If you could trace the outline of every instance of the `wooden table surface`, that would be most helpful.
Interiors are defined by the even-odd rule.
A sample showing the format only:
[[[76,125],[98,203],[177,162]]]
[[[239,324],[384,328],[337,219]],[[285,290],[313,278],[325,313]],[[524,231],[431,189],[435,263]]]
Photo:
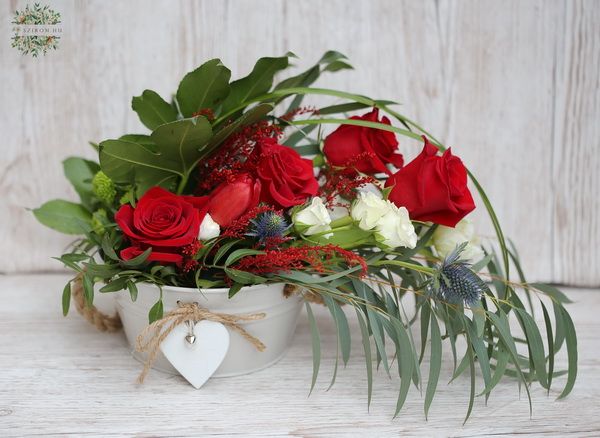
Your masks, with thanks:
[[[568,398],[558,402],[554,400],[565,378],[558,378],[550,396],[539,385],[533,388],[533,417],[529,417],[527,400],[523,392],[520,397],[516,381],[507,379],[494,390],[486,407],[482,398],[477,398],[471,419],[462,427],[469,391],[468,373],[446,386],[451,373],[451,359],[447,349],[437,394],[426,422],[423,412],[423,396],[413,387],[401,415],[393,419],[398,382],[379,371],[374,380],[374,397],[369,411],[366,402],[366,378],[358,327],[351,317],[351,330],[354,335],[352,357],[347,367],[339,369],[336,384],[327,392],[335,358],[335,333],[325,310],[316,308],[316,316],[321,329],[323,358],[317,389],[308,397],[312,368],[310,336],[306,316],[302,316],[289,352],[280,362],[265,370],[241,377],[212,379],[201,390],[195,390],[181,378],[152,371],[142,387],[133,383],[141,365],[133,359],[123,334],[101,334],[74,312],[65,319],[60,313],[60,293],[68,277],[62,274],[0,276],[0,436],[68,435],[77,436],[291,436],[508,436],[530,434],[534,436],[600,436],[600,289],[571,289],[566,291],[575,302],[569,308],[579,332],[579,375],[574,390]],[[562,355],[557,367],[565,364]],[[422,367],[426,376],[426,360]]]

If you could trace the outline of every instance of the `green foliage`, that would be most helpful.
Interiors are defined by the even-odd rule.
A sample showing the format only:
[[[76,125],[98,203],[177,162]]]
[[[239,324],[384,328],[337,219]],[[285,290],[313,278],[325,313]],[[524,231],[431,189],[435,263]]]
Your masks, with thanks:
[[[185,117],[191,117],[200,110],[209,108],[214,109],[226,98],[230,91],[229,81],[230,75],[230,71],[223,65],[219,59],[213,59],[203,64],[193,71],[185,75],[179,85],[176,95],[180,113]]]
[[[59,199],[46,202],[40,207],[32,211],[38,221],[44,225],[62,233],[69,234],[84,234],[91,229],[91,215],[89,211],[85,209],[82,205]]]
[[[137,113],[140,120],[146,127],[152,130],[163,124],[175,121],[177,118],[177,112],[175,108],[164,100],[155,92],[151,90],[146,90],[139,96],[133,97],[132,102],[132,109]]]

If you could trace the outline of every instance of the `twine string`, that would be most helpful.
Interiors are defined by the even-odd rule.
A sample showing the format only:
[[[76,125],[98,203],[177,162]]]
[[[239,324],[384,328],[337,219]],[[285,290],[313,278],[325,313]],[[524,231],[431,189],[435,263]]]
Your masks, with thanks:
[[[136,342],[136,351],[141,352],[148,352],[148,356],[143,369],[136,381],[141,384],[144,380],[152,366],[160,350],[160,346],[169,334],[179,325],[186,322],[196,323],[203,320],[217,322],[222,324],[238,333],[254,346],[259,351],[264,351],[266,347],[260,340],[249,333],[242,327],[238,324],[241,322],[253,321],[262,319],[267,315],[264,313],[259,313],[247,315],[238,315],[213,312],[198,305],[198,303],[184,303],[178,302],[178,307],[169,312],[160,319],[155,321],[146,327],[138,336]]]

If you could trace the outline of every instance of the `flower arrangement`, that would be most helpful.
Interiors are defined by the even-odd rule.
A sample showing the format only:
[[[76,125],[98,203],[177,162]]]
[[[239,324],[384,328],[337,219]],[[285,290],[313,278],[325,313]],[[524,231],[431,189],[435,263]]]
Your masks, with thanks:
[[[451,343],[455,378],[468,370],[472,376],[467,419],[475,398],[476,366],[481,370],[485,399],[504,375],[519,378],[528,395],[533,380],[550,391],[554,376],[568,375],[561,398],[572,390],[577,368],[576,333],[564,304],[570,301],[552,286],[526,282],[515,248],[508,245],[486,193],[458,156],[414,122],[396,111],[393,102],[311,86],[321,74],[350,68],[344,55],[328,51],[311,69],[273,84],[275,76],[288,68],[292,55],[259,59],[249,76],[230,82],[230,71],[216,58],[185,75],[170,103],[149,89],[132,99],[132,107],[151,134],[128,134],[93,145],[100,163],[73,157],[63,162],[65,173],[80,197],[80,203],[58,200],[49,201],[33,212],[40,222],[63,233],[79,235],[70,252],[57,258],[80,277],[87,306],[93,306],[95,283],[101,283],[100,292],[128,291],[135,302],[140,283],[201,289],[228,288],[230,298],[245,293],[245,286],[284,282],[329,308],[337,329],[339,353],[345,364],[350,356],[350,331],[345,310],[354,309],[363,340],[370,401],[374,356],[388,374],[396,366],[400,381],[396,414],[401,410],[411,385],[423,386],[420,365],[430,340],[430,364],[425,391],[425,415],[436,391],[442,360],[442,341]],[[467,215],[476,208],[469,184],[477,189],[496,231],[496,241],[482,246]],[[320,364],[319,331],[308,300],[306,304],[313,338],[314,387]],[[407,164],[399,152],[399,137],[420,141],[423,150]],[[305,96],[329,96],[342,101],[320,108],[303,106]],[[555,370],[555,356],[564,344],[568,351],[568,370]],[[149,312],[149,324],[163,318],[162,295]],[[63,290],[63,312],[68,314],[73,278]],[[541,332],[533,317],[534,307],[541,307],[546,327]],[[413,324],[420,320],[420,344],[413,339]],[[457,356],[459,337],[467,342],[462,358]],[[414,312],[409,316],[403,303],[414,301]],[[509,280],[514,268],[520,281]]]

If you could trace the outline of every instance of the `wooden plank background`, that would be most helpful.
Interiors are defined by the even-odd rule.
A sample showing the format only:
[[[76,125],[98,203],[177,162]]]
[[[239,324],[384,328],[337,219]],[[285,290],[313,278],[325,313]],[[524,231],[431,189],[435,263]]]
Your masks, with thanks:
[[[209,58],[220,57],[236,77],[249,71],[257,57],[282,54],[289,50],[300,56],[298,67],[310,66],[326,49],[336,49],[347,55],[356,69],[324,77],[319,84],[402,102],[401,109],[454,148],[486,188],[505,230],[520,248],[522,261],[531,278],[579,286],[599,286],[600,204],[600,156],[600,2],[593,0],[429,1],[361,0],[255,0],[119,2],[63,0],[43,2],[61,13],[65,30],[58,50],[38,59],[23,56],[10,46],[12,13],[28,2],[12,0],[0,4],[0,125],[2,152],[0,159],[0,270],[4,272],[35,272],[61,269],[50,257],[59,253],[70,240],[38,225],[26,209],[56,197],[76,197],[62,176],[60,161],[70,155],[94,156],[86,143],[144,129],[130,108],[130,98],[148,87],[168,97],[184,74]],[[476,216],[481,234],[493,235],[482,206]],[[402,140],[402,152],[410,158],[420,149],[418,144]]]

